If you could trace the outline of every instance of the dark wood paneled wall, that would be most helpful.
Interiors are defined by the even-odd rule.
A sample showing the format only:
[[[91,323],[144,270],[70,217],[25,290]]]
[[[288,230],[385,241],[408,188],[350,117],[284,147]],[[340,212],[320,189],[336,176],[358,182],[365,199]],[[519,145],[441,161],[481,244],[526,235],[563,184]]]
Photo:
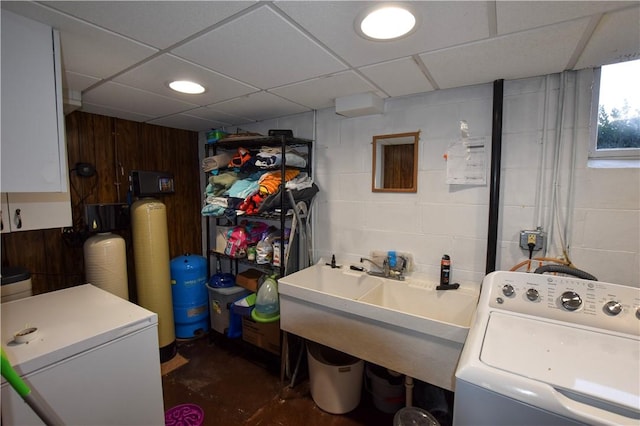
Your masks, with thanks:
[[[162,197],[161,201],[166,204],[170,258],[187,253],[201,253],[201,198],[198,135],[194,132],[146,124],[76,111],[65,117],[73,222],[73,232],[51,229],[2,234],[2,266],[22,266],[31,272],[34,295],[84,283],[83,243],[89,235],[84,230],[84,204],[129,202],[128,193],[128,177],[131,170],[146,170],[172,172],[175,179],[175,194]],[[120,232],[127,242],[127,252],[130,300],[135,301],[135,275],[130,230]],[[78,162],[94,164],[97,172],[95,177],[81,177],[73,170]]]

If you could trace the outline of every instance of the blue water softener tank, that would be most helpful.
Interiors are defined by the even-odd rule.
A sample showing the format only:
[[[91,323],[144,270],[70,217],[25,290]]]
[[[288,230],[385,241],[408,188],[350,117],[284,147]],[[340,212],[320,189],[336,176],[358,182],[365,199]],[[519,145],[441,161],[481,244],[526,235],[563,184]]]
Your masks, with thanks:
[[[189,254],[185,254],[171,260],[170,265],[172,294],[175,326],[175,334],[177,338],[191,338],[209,331],[208,293],[206,288],[207,276],[207,263],[205,257]]]

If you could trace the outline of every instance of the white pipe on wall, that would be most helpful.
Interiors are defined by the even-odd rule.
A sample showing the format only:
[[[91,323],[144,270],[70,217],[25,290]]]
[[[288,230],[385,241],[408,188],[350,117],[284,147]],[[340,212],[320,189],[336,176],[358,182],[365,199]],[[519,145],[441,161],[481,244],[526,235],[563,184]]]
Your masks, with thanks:
[[[579,109],[580,101],[579,81],[579,76],[577,72],[574,71],[570,73],[574,78],[574,97],[573,101],[574,112],[572,126],[571,151],[570,163],[568,172],[567,199],[566,210],[565,215],[564,234],[565,249],[569,251],[571,245],[570,243],[573,226],[573,221],[569,219],[573,213],[575,197],[574,191],[575,181],[575,174],[577,157]]]
[[[564,103],[566,80],[566,73],[560,73],[560,81],[557,104],[557,113],[556,120],[554,154],[551,187],[551,197],[549,205],[549,214],[547,222],[549,227],[548,236],[548,248],[553,247],[554,231],[554,219],[557,207],[558,187],[559,183],[558,178],[559,171],[562,139],[562,133],[564,110]],[[560,245],[562,247],[562,241]]]
[[[538,227],[545,228],[542,218],[543,207],[544,179],[546,172],[546,155],[548,147],[548,139],[547,135],[548,131],[548,117],[550,94],[550,83],[549,85],[550,76],[546,75],[544,83],[545,90],[544,93],[541,144],[537,180],[534,206],[533,229]],[[543,247],[543,253],[546,252],[546,247]]]

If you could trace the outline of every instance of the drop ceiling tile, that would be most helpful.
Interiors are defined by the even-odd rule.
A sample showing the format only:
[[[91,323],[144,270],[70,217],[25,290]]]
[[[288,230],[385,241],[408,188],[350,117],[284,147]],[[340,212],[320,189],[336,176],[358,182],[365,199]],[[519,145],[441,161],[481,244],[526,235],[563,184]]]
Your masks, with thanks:
[[[627,60],[640,59],[640,6],[604,15],[584,49],[576,64],[574,69],[594,67]]]
[[[588,25],[589,17],[581,20],[550,26],[535,30],[498,37],[487,40],[421,55],[420,56],[438,86],[443,89],[489,82],[498,79],[515,79],[555,73],[564,69],[581,37]]]
[[[203,106],[241,96],[258,91],[257,89],[227,77],[169,54],[165,54],[155,58],[127,72],[116,77],[114,81],[168,97]],[[182,94],[169,89],[168,83],[174,80],[190,80],[198,82],[206,88],[206,92],[199,95]]]
[[[269,7],[265,5],[200,37],[173,50],[176,55],[249,84],[265,89],[283,85],[295,81],[300,81],[346,69],[340,62],[319,45],[310,39],[298,29],[278,15]]]
[[[34,20],[47,23],[60,31],[62,63],[64,70],[86,75],[103,78],[110,76],[132,65],[157,52],[157,50],[120,36],[114,33],[100,29],[94,26],[33,2],[3,2],[2,7]]]
[[[559,72],[577,62],[576,69],[640,57],[640,15],[638,2],[581,1],[577,2],[429,1],[406,2],[419,13],[420,27],[410,36],[394,42],[372,42],[357,36],[353,27],[356,16],[379,1],[247,1],[165,2],[149,1],[15,2],[2,0],[0,7],[58,28],[62,39],[63,84],[65,89],[83,91],[83,110],[139,121],[157,120],[182,126],[201,124],[199,119],[222,123],[226,126],[241,125],[265,118],[330,106],[336,96],[373,91],[380,96],[398,96],[431,90],[429,83],[410,60],[419,54],[437,84],[443,88]],[[168,96],[163,84],[173,72],[205,78],[205,84],[218,88],[193,101],[188,97]],[[173,46],[181,58],[162,55],[154,46],[165,48]],[[497,30],[505,37],[489,38]]]
[[[63,88],[78,91],[82,91],[87,88],[100,81],[100,79],[93,77],[80,74],[69,71],[66,71],[63,75],[62,84]]]
[[[359,75],[353,71],[346,71],[329,76],[308,80],[303,82],[285,86],[270,90],[270,92],[312,109],[319,109],[333,107],[335,103],[335,98],[363,92],[374,92],[378,89],[369,83]],[[383,93],[379,95],[386,97]]]
[[[367,67],[363,67],[358,70],[362,73],[390,96],[393,97],[431,91],[435,89],[412,58],[401,58],[403,59],[385,62]]]
[[[139,122],[145,122],[154,117],[147,116],[143,114],[138,114],[133,112],[116,109],[109,106],[83,102],[80,110],[84,112],[106,116],[119,118]]]
[[[255,121],[260,121],[295,114],[309,110],[309,109],[269,93],[263,92],[257,93],[216,104],[210,105],[209,108],[220,111],[233,116],[242,117]]]
[[[159,49],[164,49],[184,39],[229,17],[254,4],[250,1],[228,1],[224,2],[196,1],[46,1],[46,5],[81,19],[86,20],[104,28],[108,28],[115,32],[155,47]]]
[[[226,113],[219,110],[213,109],[207,106],[208,107],[203,107],[194,109],[189,111],[188,114],[189,115],[201,118],[207,120],[221,123],[220,127],[225,127],[235,125],[253,123],[253,120],[246,118],[231,115]]]
[[[226,124],[213,120],[208,120],[188,114],[177,114],[151,120],[147,123],[168,127],[188,130],[205,131],[210,129],[223,127]]]
[[[196,105],[165,97],[128,86],[112,82],[107,82],[82,94],[83,100],[89,103],[101,105],[109,105],[116,109],[123,111],[127,111],[152,117],[159,117],[186,111],[198,107]]]
[[[585,17],[591,15],[603,13],[624,7],[637,2],[611,1],[496,1],[497,26],[498,34],[506,34],[518,31],[522,31],[547,25]]]
[[[275,5],[302,25],[306,30],[354,67],[395,59],[488,37],[489,33],[488,12],[487,2],[473,1],[426,1],[405,3],[417,14],[420,24],[413,34],[398,40],[378,42],[365,39],[355,32],[354,23],[358,16],[378,2],[342,1],[277,1]]]

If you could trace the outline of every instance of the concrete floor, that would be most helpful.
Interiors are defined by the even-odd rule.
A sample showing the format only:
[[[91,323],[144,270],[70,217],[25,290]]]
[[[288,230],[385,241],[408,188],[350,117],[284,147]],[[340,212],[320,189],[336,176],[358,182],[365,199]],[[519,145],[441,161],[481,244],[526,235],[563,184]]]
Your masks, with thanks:
[[[351,412],[341,415],[335,415],[322,411],[311,398],[305,357],[294,387],[290,387],[290,379],[280,380],[280,358],[240,340],[230,340],[212,331],[212,335],[178,343],[178,353],[187,359],[188,363],[162,376],[165,410],[183,403],[198,404],[204,411],[205,425],[290,426],[349,426],[364,425],[371,426],[382,425],[393,426],[393,414],[384,413],[376,408],[369,393],[363,390],[360,405]]]

